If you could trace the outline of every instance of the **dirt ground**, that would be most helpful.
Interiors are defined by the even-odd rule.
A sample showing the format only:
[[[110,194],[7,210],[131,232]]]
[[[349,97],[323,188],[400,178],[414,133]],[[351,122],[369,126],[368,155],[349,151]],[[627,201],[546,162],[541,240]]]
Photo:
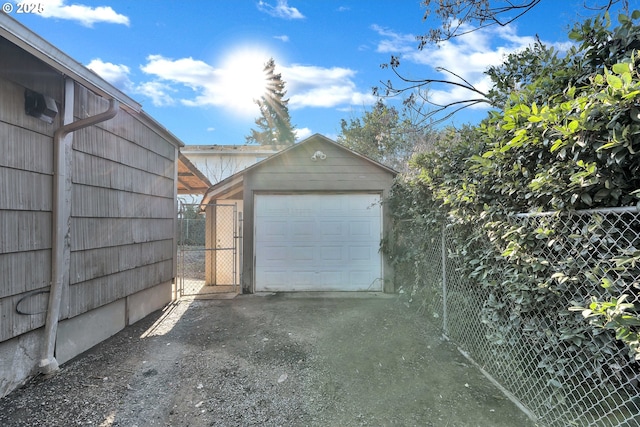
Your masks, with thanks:
[[[230,300],[181,300],[151,315],[61,367],[59,373],[49,379],[37,378],[0,400],[0,426],[11,426],[250,426],[533,426],[532,422],[507,399],[420,315],[393,296],[376,294],[350,295],[277,294],[273,295],[242,295]]]

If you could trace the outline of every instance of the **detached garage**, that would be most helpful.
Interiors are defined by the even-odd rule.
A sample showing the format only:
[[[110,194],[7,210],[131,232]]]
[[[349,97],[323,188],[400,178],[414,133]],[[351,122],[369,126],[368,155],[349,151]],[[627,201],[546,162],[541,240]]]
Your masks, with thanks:
[[[203,204],[236,202],[244,220],[240,222],[242,229],[241,283],[244,293],[282,291],[393,291],[393,286],[385,277],[392,277],[379,248],[387,227],[386,207],[381,201],[387,196],[396,173],[391,169],[340,145],[324,136],[317,134],[220,182],[211,188],[203,200]]]

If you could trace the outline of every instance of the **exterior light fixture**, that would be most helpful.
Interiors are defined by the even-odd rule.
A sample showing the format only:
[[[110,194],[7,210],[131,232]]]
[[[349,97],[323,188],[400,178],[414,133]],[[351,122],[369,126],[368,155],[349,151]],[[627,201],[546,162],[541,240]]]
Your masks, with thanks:
[[[314,161],[321,160],[325,160],[327,156],[321,151],[317,151],[311,156],[311,160]]]

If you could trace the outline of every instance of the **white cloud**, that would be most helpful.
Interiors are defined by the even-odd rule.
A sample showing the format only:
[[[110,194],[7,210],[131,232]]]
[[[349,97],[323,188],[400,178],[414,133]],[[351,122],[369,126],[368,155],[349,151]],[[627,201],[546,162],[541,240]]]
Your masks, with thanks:
[[[181,92],[183,96],[178,102],[191,107],[204,107],[209,106],[224,107],[240,114],[255,116],[259,110],[253,101],[257,96],[254,90],[260,83],[263,91],[264,85],[263,67],[268,57],[263,58],[257,53],[253,54],[244,52],[239,55],[228,58],[222,66],[217,68],[202,61],[190,57],[178,59],[166,58],[160,55],[151,55],[147,57],[147,63],[140,68],[143,72],[153,76],[165,86],[173,88],[177,92],[181,86],[190,89],[190,93]]]
[[[161,55],[149,55],[147,58],[147,64],[141,67],[142,71],[148,74],[156,75],[162,79],[172,81],[183,84],[193,89],[196,89],[203,86],[209,79],[214,78],[217,72],[213,67],[203,61],[194,59],[190,57],[176,60],[166,58]]]
[[[379,41],[377,48],[377,52],[382,53],[398,54],[404,52],[410,52],[417,49],[417,40],[415,35],[407,34],[400,34],[380,26],[376,25],[372,25],[371,28],[379,35],[383,37],[383,39]]]
[[[259,10],[268,14],[274,17],[286,19],[303,19],[305,18],[303,14],[299,12],[297,8],[289,6],[287,0],[277,0],[277,4],[274,6],[264,1],[260,0],[257,5]]]
[[[274,38],[283,42],[289,42],[290,40],[289,36],[285,35],[282,35],[278,36],[274,36]]]
[[[165,106],[172,105],[176,103],[171,94],[173,92],[177,92],[171,86],[159,81],[152,81],[140,83],[136,86],[132,81],[130,77],[130,68],[122,64],[115,64],[101,60],[100,58],[95,58],[86,66],[91,70],[122,91],[128,93],[134,93],[144,95],[152,100],[153,105],[158,106]]]
[[[117,13],[109,6],[101,6],[95,7],[78,4],[67,5],[65,0],[24,0],[17,3],[20,4],[32,4],[39,7],[43,11],[37,14],[45,18],[56,18],[76,21],[85,26],[91,27],[96,23],[107,23],[120,24],[129,26],[130,22],[127,16]]]
[[[344,105],[361,105],[375,103],[375,98],[372,94],[358,91],[352,78],[357,74],[354,70],[339,67],[327,68],[315,66],[294,65],[287,67],[281,67],[282,76],[287,85],[289,96],[289,105],[292,110],[307,107],[320,107],[329,108]]]
[[[136,87],[136,92],[151,99],[154,106],[167,106],[174,105],[176,102],[171,93],[177,91],[168,85],[158,81],[151,81],[142,83]]]
[[[191,58],[172,59],[157,55],[148,56],[146,65],[141,67],[142,71],[157,78],[154,85],[140,86],[159,105],[167,105],[169,87],[177,91],[180,86],[184,86],[192,90],[191,96],[185,94],[180,101],[184,105],[193,107],[210,106],[222,107],[251,117],[259,113],[253,101],[256,97],[245,90],[255,81],[259,81],[265,59],[256,54],[244,54],[232,55],[221,67],[217,68],[202,61]],[[358,91],[354,81],[355,71],[347,68],[334,67],[330,68],[294,64],[290,66],[276,66],[276,72],[282,74],[289,101],[289,106],[292,110],[308,107],[332,108],[353,105],[367,105],[375,102],[375,97],[369,93]],[[242,76],[241,71],[251,69],[258,73],[258,77]],[[244,62],[249,57],[256,63],[251,66]]]
[[[122,91],[129,91],[133,88],[133,84],[129,78],[130,70],[128,66],[124,65],[120,65],[102,61],[100,58],[95,58],[86,66],[91,70]]]
[[[296,139],[296,141],[300,141],[305,139],[311,136],[314,133],[308,128],[296,128],[294,131]]]
[[[218,107],[240,116],[255,117],[260,113],[254,100],[264,93],[264,81],[263,66],[269,57],[268,53],[249,50],[238,50],[225,59],[218,68],[203,61],[190,57],[175,59],[165,57],[161,55],[150,55],[140,70],[148,76],[146,81],[135,83],[131,80],[131,71],[128,66],[106,62],[98,58],[91,61],[88,67],[115,86],[128,93],[138,94],[150,99],[153,105],[158,107],[180,104],[190,107]],[[347,111],[354,106],[360,107],[372,104],[377,100],[369,91],[359,91],[355,82],[356,70],[340,67],[325,67],[295,64],[288,66],[281,66],[276,62],[276,73],[281,73],[284,81],[291,110],[307,108],[333,108],[343,111]],[[299,138],[304,137],[306,130],[302,129]]]

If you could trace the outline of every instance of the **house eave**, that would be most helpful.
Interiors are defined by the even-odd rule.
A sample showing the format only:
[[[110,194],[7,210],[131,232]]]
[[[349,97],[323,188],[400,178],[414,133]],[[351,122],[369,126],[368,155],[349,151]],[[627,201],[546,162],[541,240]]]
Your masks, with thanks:
[[[34,56],[62,74],[71,78],[93,92],[107,99],[117,99],[124,108],[133,112],[138,112],[142,110],[141,105],[113,86],[98,75],[66,54],[7,14],[0,13],[0,35]]]

